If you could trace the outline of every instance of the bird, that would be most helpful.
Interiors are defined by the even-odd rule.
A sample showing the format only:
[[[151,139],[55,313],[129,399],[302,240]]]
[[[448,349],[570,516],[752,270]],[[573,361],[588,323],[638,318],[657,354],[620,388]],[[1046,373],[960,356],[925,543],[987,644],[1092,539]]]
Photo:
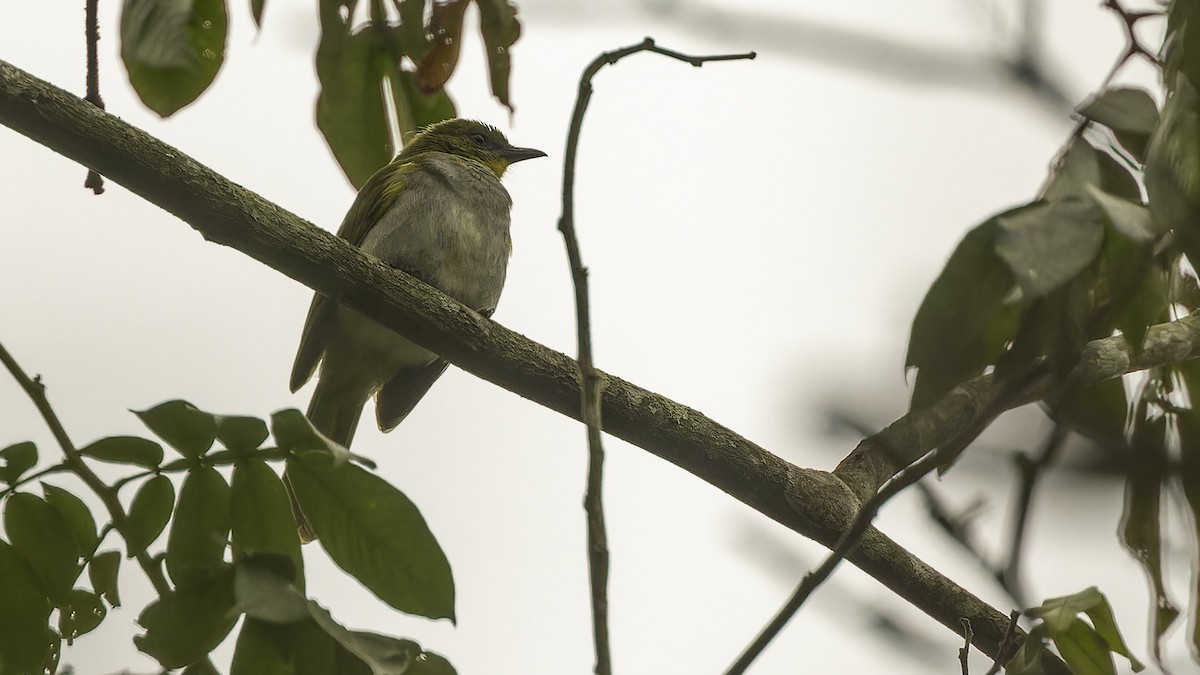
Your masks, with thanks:
[[[512,199],[500,181],[510,164],[547,155],[538,149],[513,146],[499,129],[475,120],[456,118],[432,124],[413,137],[391,162],[372,175],[358,193],[337,232],[337,236],[434,287],[488,318],[496,308],[504,284],[511,250],[510,221]],[[320,370],[306,415],[315,428],[332,441],[349,448],[365,404],[374,396],[378,428],[387,433],[404,420],[448,366],[446,360],[352,309],[318,293],[312,299],[291,373],[290,388],[294,394]],[[303,537],[314,534],[304,521],[293,495],[293,506]]]

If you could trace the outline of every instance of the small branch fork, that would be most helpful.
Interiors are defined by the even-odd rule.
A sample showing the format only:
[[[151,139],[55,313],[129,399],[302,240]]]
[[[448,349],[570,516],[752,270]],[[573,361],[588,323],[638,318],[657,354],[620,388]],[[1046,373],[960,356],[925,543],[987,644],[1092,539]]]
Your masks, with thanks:
[[[587,267],[583,264],[574,224],[574,192],[576,160],[583,119],[593,90],[591,80],[606,65],[612,65],[628,55],[644,51],[654,52],[698,67],[707,62],[756,58],[755,53],[702,56],[693,56],[658,47],[652,38],[647,37],[641,43],[602,54],[590,63],[581,76],[578,93],[570,124],[565,153],[562,200],[564,207],[557,226],[563,236],[571,270],[575,298],[579,372],[581,380],[581,417],[587,428],[589,465],[584,505],[587,514],[589,567],[594,645],[596,653],[595,675],[611,675],[612,670],[608,623],[607,588],[609,564],[606,529],[602,500],[603,461],[601,405],[604,381],[594,365],[590,332],[590,315]]]
[[[159,596],[166,597],[172,590],[159,564],[144,547],[137,549],[131,547],[127,535],[129,531],[128,515],[119,500],[117,490],[107,484],[84,462],[83,457],[70,439],[63,425],[51,406],[45,392],[45,387],[39,377],[31,378],[25,373],[4,346],[0,343],[0,361],[31,400],[59,445],[65,458],[61,466],[77,476],[99,497],[108,512],[111,522],[111,528],[119,533],[126,543],[130,555],[134,557]],[[208,665],[210,671],[215,672],[210,661],[206,658],[200,663]],[[108,528],[100,533],[101,540]]]

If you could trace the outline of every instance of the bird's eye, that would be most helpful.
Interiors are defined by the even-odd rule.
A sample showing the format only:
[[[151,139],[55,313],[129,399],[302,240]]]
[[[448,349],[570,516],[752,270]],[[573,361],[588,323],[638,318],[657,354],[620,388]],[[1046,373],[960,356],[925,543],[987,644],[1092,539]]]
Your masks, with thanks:
[[[481,147],[485,146],[486,142],[486,139],[484,135],[476,133],[477,134],[471,134],[470,137],[474,144]]]

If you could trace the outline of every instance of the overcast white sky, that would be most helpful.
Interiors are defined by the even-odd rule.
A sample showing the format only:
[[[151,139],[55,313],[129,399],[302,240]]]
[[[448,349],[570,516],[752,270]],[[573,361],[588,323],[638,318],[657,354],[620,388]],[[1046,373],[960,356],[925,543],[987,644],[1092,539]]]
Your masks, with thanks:
[[[1012,2],[596,2],[531,0],[521,4],[525,33],[513,52],[514,118],[487,96],[481,43],[471,36],[450,87],[461,114],[498,124],[516,144],[542,148],[551,158],[519,164],[505,179],[514,199],[514,254],[497,321],[558,350],[574,353],[572,293],[557,223],[564,133],[581,69],[598,53],[654,36],[661,45],[695,54],[758,50],[758,60],[693,67],[652,55],[638,55],[600,73],[581,144],[576,216],[592,286],[598,366],[698,409],[798,465],[829,469],[855,440],[827,435],[823,412],[832,400],[880,426],[905,411],[903,357],[909,323],[922,295],[965,230],[990,214],[1032,197],[1071,123],[1066,114],[999,75],[992,59],[1011,48]],[[304,408],[309,390],[289,395],[286,380],[311,291],[234,251],[206,243],[190,228],[112,183],[99,199],[81,188],[84,169],[0,127],[0,197],[5,205],[0,252],[0,340],[28,370],[41,373],[74,441],[144,431],[128,411],[181,397],[213,412],[263,415],[284,407]],[[353,627],[411,637],[449,657],[461,673],[586,673],[592,668],[582,501],[585,454],[582,426],[452,368],[400,429],[385,437],[364,424],[354,444],[419,505],[454,565],[459,626],[401,617],[331,569],[318,547],[307,547],[310,593]],[[636,448],[610,439],[607,495],[612,556],[611,607],[615,666],[620,673],[704,673],[724,670],[824,552],[709,486]],[[313,125],[315,16],[309,3],[267,2],[264,31],[256,36],[246,2],[234,1],[226,63],[211,91],[171,120],[161,121],[134,99],[118,62],[117,2],[102,2],[102,91],[110,111],[322,227],[335,229],[353,195]],[[859,572],[845,566],[765,654],[754,672],[956,672],[957,638]],[[1050,502],[1031,536],[1032,591],[1039,599],[1097,585],[1111,597],[1138,653],[1145,656],[1145,592],[1139,572],[1112,537],[1121,508],[1120,484],[1075,484],[1060,475],[1047,490],[1087,489]],[[73,91],[83,92],[82,3],[0,4],[0,58]],[[1046,9],[1046,60],[1069,100],[1078,101],[1099,83],[1124,42],[1117,23],[1090,0],[1059,0]],[[83,675],[154,669],[127,641],[147,592],[134,565],[125,565],[122,608],[63,657]],[[884,512],[881,527],[956,580],[1004,609],[1007,603],[982,572],[936,533],[910,498]],[[1004,460],[976,453],[943,483],[961,505],[980,495],[992,499],[983,534],[998,542],[1008,493],[996,476]],[[33,438],[48,456],[55,445],[14,383],[0,376],[0,445]],[[869,607],[912,632],[894,642],[863,635],[874,628]],[[1014,423],[1034,443],[1039,417],[1030,413]],[[1187,570],[1176,564],[1177,596],[1186,603]],[[1133,68],[1132,80],[1152,83],[1148,69]]]

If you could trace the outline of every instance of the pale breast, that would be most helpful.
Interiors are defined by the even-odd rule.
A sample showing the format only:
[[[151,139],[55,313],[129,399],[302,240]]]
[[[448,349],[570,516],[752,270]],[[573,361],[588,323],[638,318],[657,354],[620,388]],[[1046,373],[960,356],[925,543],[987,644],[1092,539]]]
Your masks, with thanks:
[[[449,155],[435,154],[410,176],[407,187],[381,219],[364,237],[362,248],[390,264],[413,274],[474,309],[491,309],[495,307],[505,280],[507,261],[511,247],[510,222],[511,198],[494,173],[480,164]]]

